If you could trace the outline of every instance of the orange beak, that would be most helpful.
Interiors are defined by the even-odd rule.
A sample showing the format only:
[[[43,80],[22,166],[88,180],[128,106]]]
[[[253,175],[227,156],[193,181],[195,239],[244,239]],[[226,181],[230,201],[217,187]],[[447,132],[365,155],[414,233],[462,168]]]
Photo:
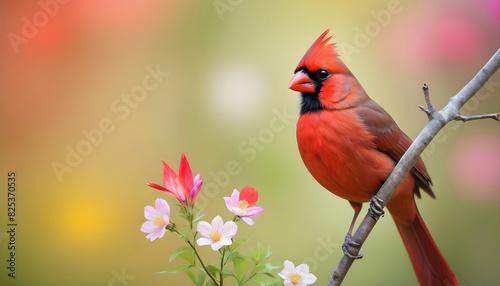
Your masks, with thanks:
[[[289,89],[299,92],[315,92],[315,85],[308,75],[303,72],[304,71],[300,71],[296,73],[295,73],[289,85]]]

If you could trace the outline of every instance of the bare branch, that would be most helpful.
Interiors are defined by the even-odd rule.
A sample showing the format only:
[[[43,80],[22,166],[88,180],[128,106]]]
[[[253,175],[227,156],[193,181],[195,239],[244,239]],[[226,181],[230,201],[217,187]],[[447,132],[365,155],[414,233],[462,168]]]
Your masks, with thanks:
[[[477,92],[500,67],[500,48],[487,63],[461,91],[451,98],[449,102],[443,109],[438,112],[432,113],[434,108],[430,102],[427,85],[424,83],[424,94],[429,110],[421,107],[428,115],[430,114],[428,123],[396,165],[393,171],[376,194],[382,208],[387,204],[395,190],[409,172],[421,154],[431,141],[444,126],[449,122],[458,118],[461,120],[459,110],[468,100],[474,96]],[[352,238],[353,243],[348,246],[349,253],[355,256],[358,254],[362,245],[377,222],[368,212]],[[330,280],[328,286],[340,285],[341,284],[354,260],[344,255],[343,255],[332,275]],[[462,118],[470,118],[479,119],[478,116],[466,117]],[[498,113],[495,118],[498,120]]]
[[[478,115],[472,116],[464,116],[460,114],[458,114],[455,118],[454,116],[454,120],[466,122],[466,121],[470,121],[474,120],[491,118],[497,121],[500,121],[500,113],[495,113],[493,114]]]
[[[424,96],[428,109],[428,110],[430,113],[431,114],[438,112],[437,111],[431,102],[429,94],[429,88],[427,84],[425,83],[424,83],[422,88],[423,90]],[[430,114],[427,112],[426,112],[426,113]]]
[[[422,105],[418,105],[418,106],[422,111],[426,113],[429,118],[431,116],[431,112],[423,107]]]

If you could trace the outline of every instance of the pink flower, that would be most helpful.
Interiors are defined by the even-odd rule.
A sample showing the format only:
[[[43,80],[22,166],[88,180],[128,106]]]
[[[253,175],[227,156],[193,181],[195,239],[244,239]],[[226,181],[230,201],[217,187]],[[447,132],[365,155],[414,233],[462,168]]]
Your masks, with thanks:
[[[149,234],[145,237],[152,241],[158,238],[163,237],[166,231],[166,227],[170,222],[169,216],[170,212],[170,208],[167,202],[163,199],[157,198],[155,202],[155,208],[149,205],[144,208],[144,215],[147,220],[141,227],[141,231]]]
[[[252,225],[255,223],[251,218],[256,216],[260,214],[264,209],[263,207],[253,206],[256,202],[258,198],[258,193],[253,187],[245,186],[240,193],[235,189],[230,197],[224,197],[225,202],[228,209],[236,215],[242,218],[247,224]]]
[[[164,166],[163,173],[163,177],[164,187],[154,183],[148,183],[148,186],[163,191],[176,197],[183,206],[189,205],[193,206],[202,185],[202,180],[199,174],[193,178],[193,175],[187,159],[184,153],[182,153],[179,170],[179,174],[172,170],[169,165],[162,161]]]
[[[204,221],[200,221],[197,226],[197,231],[203,236],[197,240],[197,244],[201,246],[206,245],[211,245],[212,249],[216,251],[225,245],[232,245],[232,238],[236,235],[237,231],[237,225],[233,221],[229,221],[224,224],[222,219],[220,216],[216,216],[212,221],[211,225],[210,223]]]

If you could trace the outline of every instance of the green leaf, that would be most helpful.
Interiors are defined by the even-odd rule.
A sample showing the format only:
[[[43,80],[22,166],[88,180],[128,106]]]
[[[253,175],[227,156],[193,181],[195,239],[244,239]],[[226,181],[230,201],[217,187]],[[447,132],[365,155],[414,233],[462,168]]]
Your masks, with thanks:
[[[176,273],[185,271],[194,265],[190,264],[192,263],[184,262],[186,263],[181,263],[169,269],[164,271],[156,272],[156,274],[167,273]]]
[[[207,283],[204,285],[209,286],[216,286],[216,284],[210,279],[208,279]]]
[[[226,262],[224,263],[233,262],[234,259],[239,257],[244,259],[248,259],[246,257],[242,255],[238,252],[232,252],[228,253],[230,254],[226,253],[226,260],[225,258]]]
[[[204,210],[202,209],[200,210],[194,215],[193,222],[194,223],[200,220],[205,214],[203,212]]]
[[[266,263],[266,268],[270,271],[277,269],[281,269],[283,266],[281,262],[274,262],[270,263]]]
[[[250,239],[240,239],[235,241],[230,245],[228,246],[228,250],[230,251],[234,251],[234,249],[235,249],[240,245],[245,242],[249,240]]]
[[[193,270],[189,269],[186,269],[185,271],[186,273],[196,286],[197,280],[197,278]]]
[[[254,281],[258,283],[259,285],[264,286],[279,286],[283,285],[283,281],[281,278],[269,277],[264,274],[255,274],[250,280],[250,281]]]
[[[253,262],[257,265],[262,261],[262,257],[264,256],[264,249],[260,243],[257,243],[257,249],[253,252],[252,257]]]
[[[262,273],[262,274],[267,276],[271,278],[272,278],[276,277],[272,274],[268,272],[264,273]]]
[[[193,265],[195,265],[195,254],[193,249],[191,247],[191,249],[179,255],[179,258],[181,258],[185,260]]]
[[[229,277],[229,276],[233,277],[237,280],[238,279],[235,274],[234,275],[231,271],[227,270],[223,270],[222,273],[224,278]]]
[[[188,207],[185,207],[181,204],[177,203],[176,205],[180,206],[179,207],[179,212],[177,215],[180,217],[184,218],[188,223],[191,222],[192,217],[193,213],[193,212],[192,208]]]
[[[213,276],[215,276],[221,273],[221,270],[218,268],[212,265],[209,265],[206,267],[209,273]]]
[[[270,257],[272,253],[270,249],[270,247],[268,247],[266,251],[265,251],[261,260],[261,262],[266,260]]]
[[[185,220],[189,222],[190,218],[190,215],[187,213],[183,212],[179,212],[177,215],[180,217],[184,218]]]
[[[264,286],[269,283],[269,278],[268,278],[265,276],[258,274],[255,275],[254,274],[250,280],[250,281],[254,281],[258,283],[260,286]]]
[[[246,276],[249,268],[250,262],[250,261],[242,256],[238,256],[232,259],[232,261],[236,276],[238,281],[243,281],[243,280]]]
[[[272,253],[269,247],[265,250],[260,243],[257,243],[257,249],[253,252],[252,259],[256,265],[258,265],[264,261],[269,258]]]
[[[174,250],[170,258],[169,262],[171,262],[178,258],[179,256],[180,255],[186,252],[191,251],[194,255],[193,249],[189,246],[182,246]]]
[[[274,262],[276,263],[269,263],[261,264],[255,268],[255,272],[257,273],[261,273],[270,272],[273,270],[278,269],[282,267],[280,263]]]
[[[195,283],[196,286],[203,286],[203,285],[205,281],[206,276],[208,276],[203,272],[201,271],[198,273],[197,280]]]

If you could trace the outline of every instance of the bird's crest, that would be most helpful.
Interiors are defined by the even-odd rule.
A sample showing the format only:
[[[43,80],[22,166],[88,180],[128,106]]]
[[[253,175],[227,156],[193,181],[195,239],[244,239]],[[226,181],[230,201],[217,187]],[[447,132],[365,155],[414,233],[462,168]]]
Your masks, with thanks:
[[[297,67],[296,71],[301,68],[306,67],[310,70],[314,71],[321,68],[329,68],[333,72],[338,66],[339,61],[341,61],[337,52],[335,43],[328,43],[334,36],[327,36],[327,35],[331,29],[327,29],[324,33],[322,33],[316,41],[312,45],[305,54],[299,63]]]

